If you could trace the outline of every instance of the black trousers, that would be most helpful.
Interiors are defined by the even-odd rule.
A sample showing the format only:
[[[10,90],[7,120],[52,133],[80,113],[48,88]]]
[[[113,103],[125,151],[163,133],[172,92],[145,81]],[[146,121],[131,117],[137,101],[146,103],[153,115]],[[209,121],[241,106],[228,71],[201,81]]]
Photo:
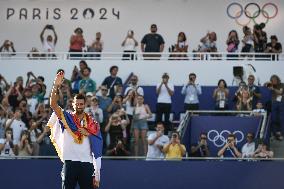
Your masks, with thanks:
[[[189,104],[185,103],[184,106],[184,111],[186,112],[188,110],[199,110],[199,104],[198,103],[196,104]]]
[[[66,160],[63,166],[62,173],[62,189],[75,189],[78,182],[80,189],[93,189],[93,179],[92,175],[94,171],[93,165],[92,163],[75,161],[72,161]]]
[[[165,131],[166,135],[167,133],[170,129],[171,125],[169,120],[171,111],[171,104],[169,103],[157,103],[156,112],[156,122],[162,122],[162,117],[164,113],[164,119]]]

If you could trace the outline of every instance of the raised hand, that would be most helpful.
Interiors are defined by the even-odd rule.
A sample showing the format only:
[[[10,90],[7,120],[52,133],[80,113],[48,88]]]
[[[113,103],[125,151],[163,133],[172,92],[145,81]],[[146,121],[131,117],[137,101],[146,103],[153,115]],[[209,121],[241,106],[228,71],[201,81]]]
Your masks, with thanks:
[[[56,86],[60,86],[62,83],[64,79],[64,72],[59,72],[56,76],[54,81],[54,85]]]

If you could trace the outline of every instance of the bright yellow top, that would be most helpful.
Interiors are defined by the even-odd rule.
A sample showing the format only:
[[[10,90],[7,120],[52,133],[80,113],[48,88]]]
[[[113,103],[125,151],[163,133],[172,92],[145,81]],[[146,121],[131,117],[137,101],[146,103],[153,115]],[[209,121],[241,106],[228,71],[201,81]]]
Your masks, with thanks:
[[[168,152],[166,154],[166,159],[181,159],[182,157],[182,153],[178,145],[179,144],[172,145],[174,144],[170,144]],[[182,143],[181,146],[184,150],[185,152],[186,150],[186,149],[184,145]]]

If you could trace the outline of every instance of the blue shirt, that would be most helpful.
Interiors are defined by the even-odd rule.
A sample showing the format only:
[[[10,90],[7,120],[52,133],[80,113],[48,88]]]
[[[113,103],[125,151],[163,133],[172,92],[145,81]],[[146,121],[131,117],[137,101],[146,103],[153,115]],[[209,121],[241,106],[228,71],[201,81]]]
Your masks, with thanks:
[[[196,85],[184,85],[182,89],[181,94],[185,95],[185,98],[184,103],[189,104],[198,104],[199,102],[198,95],[201,95],[202,93],[201,86],[198,84],[194,84]]]

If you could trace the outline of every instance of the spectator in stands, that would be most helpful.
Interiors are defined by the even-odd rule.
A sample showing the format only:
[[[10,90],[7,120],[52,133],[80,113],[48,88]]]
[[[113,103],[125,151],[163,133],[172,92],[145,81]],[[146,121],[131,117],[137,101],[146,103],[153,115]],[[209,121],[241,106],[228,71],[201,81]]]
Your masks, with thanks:
[[[276,35],[272,35],[271,38],[270,36],[271,42],[266,45],[266,47],[265,52],[268,53],[272,53],[277,55],[272,55],[272,60],[279,60],[278,54],[282,53],[282,47],[281,43],[278,42],[278,39]]]
[[[213,97],[215,101],[215,109],[218,110],[227,110],[228,108],[229,89],[227,87],[226,81],[224,79],[220,79],[218,82],[218,87],[216,88],[215,89],[213,93]]]
[[[174,46],[174,52],[177,53],[184,53],[186,54],[180,54],[170,55],[173,57],[187,57],[186,52],[187,54],[188,50],[188,45],[186,36],[184,32],[180,32],[178,35],[177,42]]]
[[[173,96],[174,92],[174,86],[173,84],[169,82],[169,75],[166,73],[165,72],[162,76],[162,80],[160,84],[159,82],[156,87],[156,92],[158,96],[157,100],[156,115],[156,123],[164,121],[162,119],[162,118],[164,114],[164,119],[165,131],[166,135],[170,129],[170,119],[169,121],[171,110],[171,106],[172,102],[171,97]]]
[[[72,99],[72,92],[71,94],[72,89],[71,89],[69,84],[68,81],[69,80],[63,80],[63,82],[60,87],[58,91],[59,91],[59,103],[61,106],[62,107],[65,109],[67,106],[69,98],[70,99]]]
[[[218,157],[223,157],[221,158],[225,157],[225,158],[227,157],[238,158],[242,157],[242,155],[240,151],[238,149],[236,145],[235,139],[236,139],[235,135],[233,134],[229,134],[227,138],[227,142],[225,144],[218,152]]]
[[[20,109],[18,107],[15,111],[13,118],[7,120],[6,125],[6,129],[9,128],[11,128],[13,131],[14,144],[18,144],[21,138],[20,139],[22,131],[27,129],[25,124],[21,119],[22,113]]]
[[[19,104],[22,98],[23,98],[22,93],[24,89],[23,84],[23,78],[24,77],[21,76],[17,77],[16,82],[14,82],[14,85],[10,87],[5,96],[6,97],[8,98],[9,105],[13,107],[12,108],[14,111],[15,109]]]
[[[27,55],[28,59],[31,60],[37,60],[42,59],[43,56],[46,56],[44,54],[40,53],[41,52],[37,49],[39,48],[34,47],[33,46]]]
[[[256,105],[256,109],[253,109],[252,115],[253,114],[255,116],[259,116],[264,114],[266,111],[263,107],[263,105],[259,100]]]
[[[247,142],[243,145],[242,150],[242,157],[245,158],[252,158],[254,154],[255,150],[254,134],[250,132],[248,133],[247,134]]]
[[[38,144],[39,142],[40,148],[39,155],[42,156],[56,156],[57,154],[52,144],[49,136],[50,134],[50,129],[46,124],[42,124],[42,128],[43,132],[41,133],[37,139]]]
[[[105,128],[105,132],[108,132],[110,137],[110,143],[109,147],[115,146],[116,142],[119,140],[125,142],[126,137],[124,133],[125,133],[125,127],[126,127],[125,123],[122,122],[120,116],[116,113],[115,113],[111,115],[107,124]]]
[[[32,114],[29,110],[28,106],[27,105],[27,101],[26,99],[22,99],[20,103],[19,104],[18,108],[20,109],[22,114],[21,119],[25,124],[27,127],[28,129],[30,125],[29,124],[30,119],[32,118]]]
[[[38,99],[33,97],[31,88],[25,88],[23,94],[23,95],[27,102],[28,111],[32,113],[33,114],[35,114],[36,108],[38,104]]]
[[[164,130],[165,130],[164,126],[162,122],[158,122],[156,128],[156,132],[149,134],[148,139],[148,145],[147,160],[163,159],[165,156],[163,152],[163,146],[169,143],[169,139],[167,135],[164,135]]]
[[[132,60],[136,59],[136,54],[135,56],[136,50],[137,45],[138,47],[138,43],[137,41],[134,37],[134,32],[133,30],[129,30],[126,37],[123,41],[121,45],[123,48],[123,56],[122,60]]]
[[[118,110],[122,109],[123,107],[123,100],[122,96],[118,95],[117,96],[116,95],[112,101],[112,103],[108,106],[107,110],[109,114],[112,114]]]
[[[130,80],[129,84],[125,90],[124,95],[125,96],[130,92],[128,91],[132,90],[136,91],[137,94],[144,96],[144,91],[142,87],[138,85],[138,76],[136,75],[132,75]]]
[[[163,147],[163,152],[165,153],[166,159],[182,159],[182,157],[186,155],[186,149],[184,145],[180,143],[180,137],[178,132],[173,132],[171,138],[170,142]]]
[[[275,136],[276,139],[281,141],[283,140],[283,136],[281,131],[284,126],[284,117],[283,119],[284,113],[284,102],[283,95],[284,85],[281,81],[278,75],[272,75],[270,79],[270,82],[266,83],[266,86],[271,90],[272,94],[272,98],[271,115],[272,127],[272,131]]]
[[[252,109],[252,97],[250,95],[249,91],[245,89],[244,88],[241,94],[241,96],[239,96],[238,101],[236,107],[237,110],[242,111],[251,111]]]
[[[16,51],[14,47],[14,43],[12,41],[6,40],[5,40],[3,44],[0,48],[0,52],[4,54],[1,54],[2,57],[10,57],[16,55]]]
[[[82,60],[79,62],[79,66],[80,70],[76,67],[78,66],[74,66],[72,73],[71,79],[72,85],[72,92],[76,94],[80,93],[79,92],[80,87],[79,83],[80,81],[83,77],[83,70],[88,67],[88,63],[87,65],[86,61]]]
[[[227,52],[229,53],[233,53],[237,52],[239,43],[240,43],[237,32],[236,30],[231,30],[228,35],[228,37],[226,41],[227,47]],[[235,58],[239,56],[237,55],[228,54],[228,56],[227,54],[228,60],[235,60],[230,58],[234,58],[233,57]]]
[[[95,57],[96,60],[99,60],[101,56],[101,52],[103,51],[103,41],[101,39],[101,32],[97,32],[96,34],[96,38],[90,46],[88,46],[88,52],[94,52],[94,54],[90,54],[87,56],[91,57]]]
[[[181,91],[181,94],[184,95],[185,95],[184,106],[184,111],[191,110],[198,110],[199,108],[199,100],[198,96],[202,94],[201,86],[200,85],[195,83],[196,79],[196,74],[194,73],[190,73],[188,83],[184,85]]]
[[[244,36],[242,40],[242,48],[241,52],[253,52],[254,50],[253,46],[254,44],[254,37],[252,33],[250,28],[248,26],[244,26],[243,29]]]
[[[0,156],[15,156],[16,152],[16,146],[13,141],[13,132],[11,128],[8,128],[5,130],[5,134],[3,138],[1,136],[0,141]]]
[[[90,78],[91,70],[91,68],[87,67],[88,68],[84,68],[83,71],[82,76],[83,76],[82,80],[80,80],[79,84],[80,88],[79,92],[82,93],[86,93],[90,92],[95,93],[96,91],[96,82]]]
[[[112,101],[112,99],[111,98],[107,96],[108,92],[108,90],[106,86],[103,85],[99,87],[98,90],[100,90],[101,96],[97,96],[99,105],[99,108],[101,108],[103,112],[103,122],[100,124],[102,136],[103,136],[104,145],[102,146],[106,147],[106,142],[105,144],[106,139],[106,135],[105,128],[107,122],[109,118],[109,114],[107,110],[110,105],[111,105]]]
[[[248,90],[249,91],[251,98],[252,96],[252,108],[254,109],[256,106],[257,101],[260,101],[258,100],[262,97],[261,96],[260,90],[258,86],[254,84],[255,80],[255,76],[253,75],[249,75],[248,78],[248,84],[247,82]]]
[[[199,52],[217,52],[217,45],[216,47],[217,36],[215,32],[207,32],[207,33],[203,38],[202,37],[200,41],[202,44],[200,48],[199,47]]]
[[[32,155],[38,156],[39,154],[40,147],[38,141],[38,137],[40,136],[41,132],[41,131],[38,127],[41,123],[41,121],[37,121],[34,119],[30,119],[29,124],[30,125],[29,128],[28,132],[30,133],[31,143],[31,145],[33,149],[33,153]]]
[[[264,143],[260,143],[258,146],[258,147],[254,153],[253,157],[258,158],[273,158],[274,154],[274,152],[269,150],[268,145]]]
[[[0,138],[4,138],[5,134],[5,128],[6,122],[8,118],[8,114],[2,105],[0,105]]]
[[[38,102],[42,102],[44,101],[44,97],[46,93],[46,85],[44,83],[44,78],[45,77],[41,76],[36,77],[33,72],[28,72],[27,75],[28,78],[26,82],[26,87],[27,87],[31,88],[33,95],[34,98],[37,98]],[[30,78],[32,77],[33,79]]]
[[[0,102],[2,102],[2,98],[3,100],[5,94],[8,90],[9,89],[9,85],[7,81],[4,76],[0,74]]]
[[[151,31],[151,33],[146,34],[143,38],[141,42],[141,52],[149,52],[154,53],[163,52],[164,48],[164,42],[165,44],[163,37],[159,34],[157,34],[157,26],[156,24],[152,24],[150,29]],[[145,59],[145,60],[150,58],[153,57],[155,61],[156,60],[159,59],[158,57],[162,56],[159,54],[145,54],[143,55]],[[155,56],[156,58],[154,58]]]
[[[238,50],[239,40],[238,35],[236,31],[237,30],[231,30],[228,35],[228,37],[226,41],[227,47],[227,52],[232,53],[232,52],[236,52]]]
[[[83,47],[85,47],[85,40],[83,34],[83,30],[79,27],[74,30],[74,35],[73,33],[70,39],[70,45],[69,47],[70,57],[82,57],[82,55],[83,54],[79,53],[83,51]],[[71,53],[73,52],[77,53],[75,54]]]
[[[197,144],[193,144],[191,147],[191,156],[196,157],[209,157],[210,155],[210,153],[207,141],[207,134],[205,133],[201,133],[199,137],[199,140]]]
[[[33,149],[31,141],[30,134],[27,130],[25,130],[21,132],[20,139],[18,146],[18,155],[21,156],[31,156],[33,152]]]
[[[139,139],[141,134],[141,139],[143,147],[144,152],[143,155],[146,155],[147,151],[147,145],[146,136],[147,138],[148,125],[147,120],[152,117],[152,113],[148,105],[146,104],[144,104],[144,97],[140,95],[137,95],[135,101],[136,99],[136,104],[134,109],[133,120],[132,124],[134,131],[134,146],[135,156],[138,156],[139,148]]]
[[[265,29],[265,24],[263,23],[259,24],[256,24],[254,27],[253,33],[254,39],[254,49],[256,53],[261,53],[265,51],[267,42],[267,36],[266,32],[263,31],[264,27]]]
[[[122,83],[122,79],[121,78],[117,76],[118,70],[118,66],[111,66],[109,72],[110,72],[110,76],[106,77],[102,83],[102,85],[108,86],[107,87],[109,90],[109,97],[113,99],[115,95],[115,86],[124,84]]]
[[[58,39],[57,35],[55,31],[55,29],[53,25],[46,25],[43,29],[40,35],[40,39],[43,46],[43,48],[44,52],[51,53],[51,52],[55,52],[55,47],[57,43],[57,39]],[[45,30],[51,30],[53,32],[54,38],[52,35],[48,35],[45,40],[44,35],[44,33],[47,31]],[[53,54],[47,54],[48,57],[54,57],[57,55]]]
[[[109,149],[106,153],[106,155],[111,156],[129,156],[130,154],[130,153],[126,148],[126,147],[123,142],[123,141],[118,139],[115,144],[111,147]]]
[[[103,112],[101,108],[99,108],[98,102],[98,98],[96,96],[92,96],[94,97],[91,97],[91,106],[85,108],[85,112],[86,112],[90,115],[91,115],[93,119],[97,121],[97,122],[101,124],[102,123],[104,118],[103,117]]]

